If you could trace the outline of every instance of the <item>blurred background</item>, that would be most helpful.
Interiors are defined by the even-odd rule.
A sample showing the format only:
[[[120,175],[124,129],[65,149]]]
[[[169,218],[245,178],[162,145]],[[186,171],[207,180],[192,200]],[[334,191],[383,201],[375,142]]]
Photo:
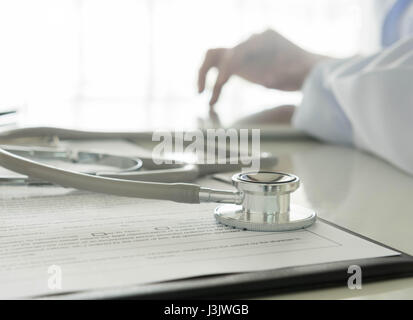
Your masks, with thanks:
[[[350,56],[359,53],[363,40],[363,25],[367,18],[363,15],[367,0],[160,0],[2,0],[0,4],[0,107],[20,106],[25,120],[31,123],[99,129],[114,129],[134,130],[163,127],[176,128],[193,127],[197,116],[207,116],[209,93],[198,95],[196,88],[197,72],[207,48],[235,45],[252,34],[273,28],[303,47],[316,52],[338,57]],[[252,112],[286,103],[299,103],[301,97],[299,92],[287,93],[263,88],[233,77],[224,89],[217,110],[225,122]],[[211,73],[209,78],[211,87],[215,75]]]

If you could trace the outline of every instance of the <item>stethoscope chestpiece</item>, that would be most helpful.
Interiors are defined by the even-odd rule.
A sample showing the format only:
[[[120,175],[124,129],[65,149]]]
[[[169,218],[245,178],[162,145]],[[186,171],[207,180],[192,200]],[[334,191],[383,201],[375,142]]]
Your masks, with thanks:
[[[241,204],[227,204],[221,205],[215,209],[215,217],[220,223],[237,228],[254,231],[290,231],[305,228],[313,224],[316,219],[316,213],[312,210],[296,205],[290,205],[290,194],[298,189],[300,182],[299,178],[294,175],[285,173],[261,171],[261,172],[240,173],[233,176],[232,179],[234,185],[240,194],[241,200]]]

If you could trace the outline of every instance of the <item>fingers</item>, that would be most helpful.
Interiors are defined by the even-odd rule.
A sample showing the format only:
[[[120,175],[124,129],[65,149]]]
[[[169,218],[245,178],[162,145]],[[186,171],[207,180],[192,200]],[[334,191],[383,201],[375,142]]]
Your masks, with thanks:
[[[217,67],[219,63],[225,49],[221,48],[215,48],[217,49],[212,49],[208,50],[205,56],[205,58],[201,67],[199,70],[198,77],[198,92],[200,93],[204,91],[205,87],[206,76],[209,70],[213,67]]]
[[[228,65],[227,61],[221,65],[219,69],[219,73],[215,84],[213,90],[212,96],[210,100],[209,104],[212,110],[220,95],[222,90],[222,88],[224,85],[228,80],[231,74],[230,74]]]
[[[216,67],[219,73],[214,86],[212,96],[209,103],[212,111],[214,105],[217,101],[221,93],[223,87],[230,77],[231,75],[232,56],[232,52],[230,49],[222,48],[217,48],[215,49],[211,49],[207,51],[204,61],[199,71],[198,76],[198,89],[199,93],[203,92],[205,88],[206,77],[208,72],[211,68]]]

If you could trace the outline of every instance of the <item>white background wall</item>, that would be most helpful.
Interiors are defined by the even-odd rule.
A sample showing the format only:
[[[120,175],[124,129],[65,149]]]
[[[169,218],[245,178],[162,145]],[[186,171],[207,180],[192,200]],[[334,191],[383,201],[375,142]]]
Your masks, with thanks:
[[[0,106],[14,104],[23,105],[30,118],[40,122],[55,117],[56,125],[86,125],[90,127],[104,127],[110,120],[116,127],[130,129],[145,125],[155,126],[165,121],[180,123],[206,113],[208,95],[198,96],[196,92],[196,73],[207,48],[218,46],[232,46],[252,33],[274,28],[307,49],[340,57],[356,54],[360,45],[362,20],[361,0],[127,0],[1,0],[0,5]],[[232,79],[223,93],[218,109],[224,116],[231,117],[235,110],[238,115],[287,102],[299,102],[299,93],[288,94],[248,84],[239,79]]]

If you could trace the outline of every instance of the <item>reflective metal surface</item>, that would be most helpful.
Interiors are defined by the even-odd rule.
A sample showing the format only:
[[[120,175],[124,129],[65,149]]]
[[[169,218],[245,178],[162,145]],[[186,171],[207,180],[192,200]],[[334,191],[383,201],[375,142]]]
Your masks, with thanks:
[[[246,173],[235,174],[232,178],[233,183],[236,188],[244,192],[253,194],[257,193],[261,194],[266,193],[271,193],[284,194],[294,192],[299,186],[299,178],[296,176],[288,173],[278,172],[260,171],[262,172]]]
[[[279,172],[261,171],[263,172],[255,172],[235,174],[232,178],[233,184],[237,189],[240,196],[240,201],[235,205],[231,204],[219,206],[215,211],[215,216],[216,220],[223,224],[237,228],[255,231],[284,231],[300,229],[310,226],[316,220],[316,215],[314,211],[300,207],[294,206],[290,206],[290,194],[298,188],[300,180],[297,176],[291,174]]]
[[[216,208],[214,213],[216,220],[225,225],[241,229],[253,231],[290,231],[305,228],[311,225],[315,222],[316,216],[315,212],[310,209],[295,205],[291,205],[290,212],[282,214],[275,213],[271,214],[265,213],[254,213],[246,212],[241,205],[229,205],[222,205]]]
[[[274,172],[270,172],[266,171],[268,172],[262,172],[242,173],[237,176],[239,180],[247,182],[260,183],[272,184],[275,183],[284,183],[293,181],[297,179],[295,176],[283,173]]]

